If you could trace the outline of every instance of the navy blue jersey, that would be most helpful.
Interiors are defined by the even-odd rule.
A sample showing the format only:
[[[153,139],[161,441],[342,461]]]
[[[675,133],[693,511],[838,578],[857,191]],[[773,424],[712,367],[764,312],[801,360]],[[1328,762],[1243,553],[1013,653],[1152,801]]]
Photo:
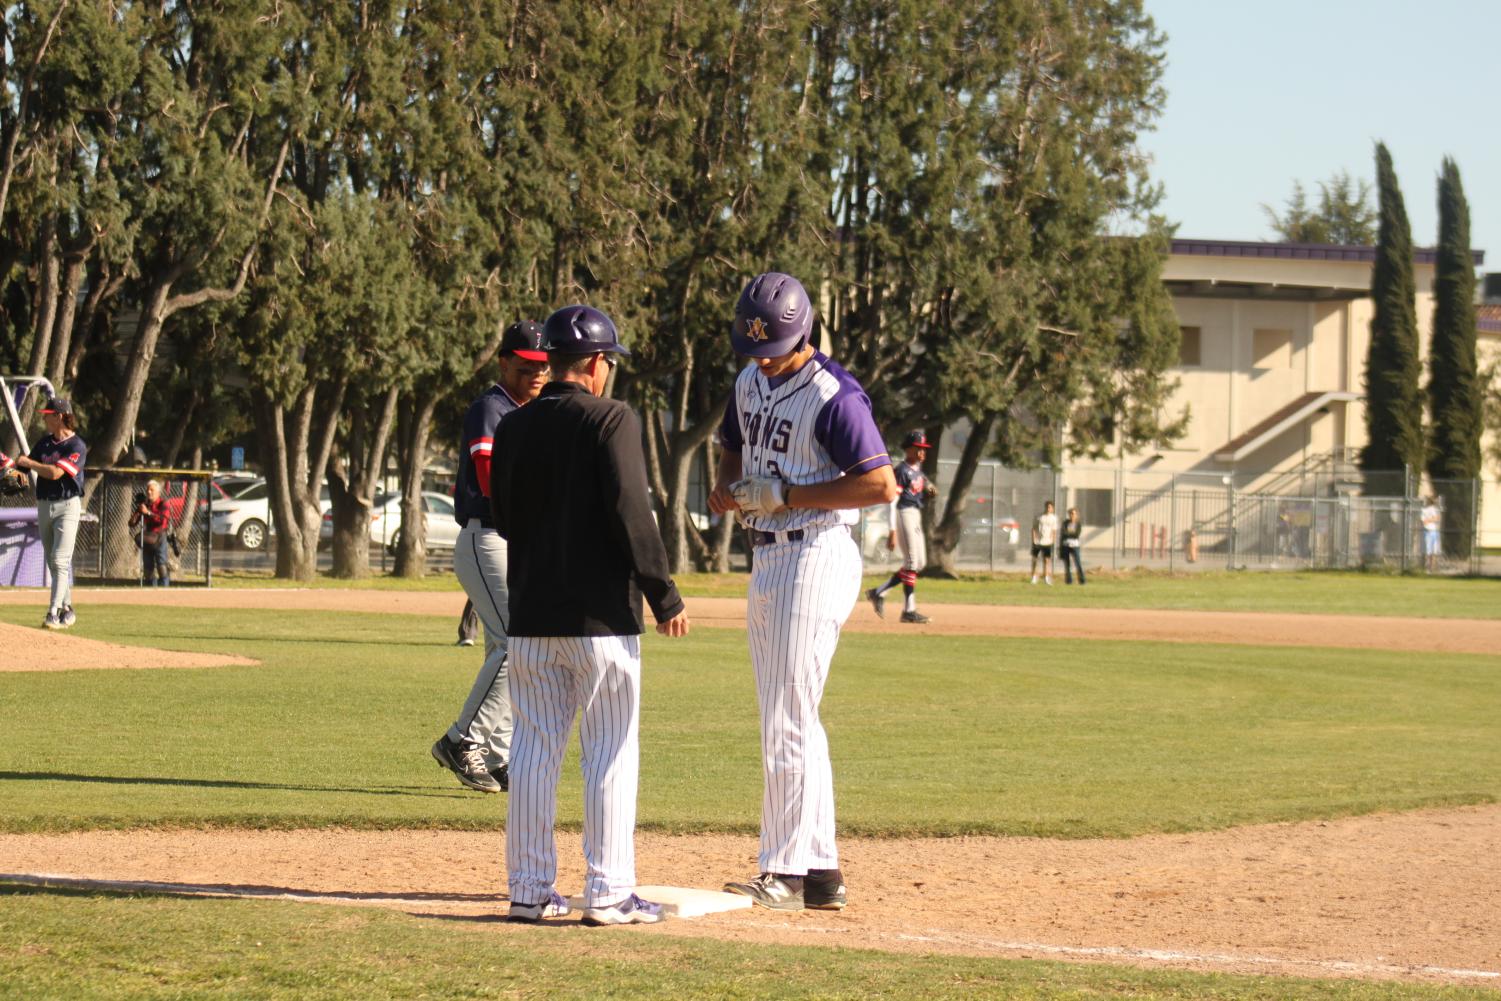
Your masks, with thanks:
[[[925,504],[928,481],[920,466],[915,466],[903,462],[895,466],[894,473],[900,492],[895,503],[898,509],[909,508],[922,509]]]
[[[472,403],[465,416],[460,445],[460,460],[455,492],[455,519],[462,527],[472,518],[478,518],[485,527],[493,527],[490,502],[491,458],[495,431],[500,419],[520,406],[501,385],[495,384]]]
[[[38,500],[61,500],[82,495],[87,446],[76,433],[59,441],[48,435],[41,439],[31,451],[30,458],[34,461],[59,467],[66,474],[55,481],[37,476],[35,489]]]

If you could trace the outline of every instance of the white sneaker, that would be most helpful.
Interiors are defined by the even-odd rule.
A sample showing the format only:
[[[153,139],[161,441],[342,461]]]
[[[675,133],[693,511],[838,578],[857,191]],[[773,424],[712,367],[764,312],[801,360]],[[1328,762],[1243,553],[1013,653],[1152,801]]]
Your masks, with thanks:
[[[1045,583],[1048,587],[1053,585],[1053,579],[1049,576],[1045,578]]]
[[[1036,585],[1038,583],[1038,579],[1036,575],[1032,575],[1030,582],[1032,585]]]

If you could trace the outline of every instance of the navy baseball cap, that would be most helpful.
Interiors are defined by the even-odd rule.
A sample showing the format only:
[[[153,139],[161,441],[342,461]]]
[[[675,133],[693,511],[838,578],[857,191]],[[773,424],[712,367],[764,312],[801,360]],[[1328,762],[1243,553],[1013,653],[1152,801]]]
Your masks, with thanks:
[[[547,355],[543,348],[543,328],[536,323],[521,319],[507,327],[503,333],[499,353],[502,357],[511,355],[532,361],[547,362]]]
[[[45,414],[69,414],[73,413],[73,408],[69,399],[57,397],[53,397],[48,399],[41,412]]]
[[[571,305],[557,310],[547,318],[544,329],[544,349],[552,354],[567,355],[586,355],[598,353],[613,353],[628,357],[631,353],[620,344],[618,333],[612,321],[603,313],[589,306]]]

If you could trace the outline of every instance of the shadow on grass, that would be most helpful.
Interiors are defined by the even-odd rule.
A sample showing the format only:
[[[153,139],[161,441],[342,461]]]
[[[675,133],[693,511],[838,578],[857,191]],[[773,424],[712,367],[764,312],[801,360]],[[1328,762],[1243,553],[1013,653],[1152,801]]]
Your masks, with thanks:
[[[318,891],[294,887],[255,884],[215,883],[180,883],[161,881],[106,880],[20,873],[0,873],[0,895],[28,895],[32,894],[87,895],[95,894],[177,896],[225,896],[249,898],[290,898],[303,901],[336,902],[389,901],[403,903],[445,902],[490,904],[505,902],[509,898],[499,893],[394,892],[329,890]],[[494,915],[465,915],[467,920],[494,920]]]
[[[215,780],[151,777],[109,776],[51,772],[0,771],[0,781],[50,781],[128,785],[150,785],[234,789],[343,793],[382,796],[413,796],[429,798],[472,798],[472,794],[447,790],[435,790],[428,787],[398,786],[383,788],[362,788],[304,785],[228,780]]]

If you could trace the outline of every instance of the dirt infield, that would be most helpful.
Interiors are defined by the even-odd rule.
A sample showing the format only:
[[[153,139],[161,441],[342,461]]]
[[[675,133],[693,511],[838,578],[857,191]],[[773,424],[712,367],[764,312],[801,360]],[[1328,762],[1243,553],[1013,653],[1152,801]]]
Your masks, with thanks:
[[[1501,620],[1447,619],[1174,610],[1106,609],[944,604],[924,604],[933,623],[923,626],[901,625],[892,618],[878,619],[867,604],[861,601],[845,627],[848,631],[1027,637],[1304,646],[1485,654],[1501,654]],[[92,589],[76,591],[80,609],[90,604],[140,604],[192,608],[254,608],[431,615],[458,618],[465,600],[462,592],[411,592],[380,590],[286,589],[174,589],[163,591],[135,589]],[[745,599],[695,597],[687,600],[689,616],[694,625],[713,628],[744,628]],[[42,591],[2,591],[0,604],[45,604]]]
[[[256,665],[258,661],[236,656],[126,646],[92,640],[66,633],[0,623],[0,648],[9,654],[0,662],[0,673],[76,670],[195,668]]]
[[[635,930],[640,933],[925,953],[1059,959],[1300,976],[1439,981],[1501,987],[1501,898],[1496,893],[1496,859],[1501,857],[1501,806],[1490,806],[1115,841],[974,838],[901,840],[841,839],[841,851],[852,903],[844,913],[743,911]],[[143,884],[138,889],[203,892],[394,908],[421,916],[493,918],[504,912],[503,834],[462,832],[234,831],[100,832],[44,836],[0,835],[0,878],[41,883],[40,875]],[[638,875],[642,883],[717,888],[723,880],[755,873],[756,838],[741,836],[674,836],[638,834]],[[578,835],[560,834],[560,889],[577,893],[583,877]],[[528,929],[495,924],[497,936],[530,934]]]

